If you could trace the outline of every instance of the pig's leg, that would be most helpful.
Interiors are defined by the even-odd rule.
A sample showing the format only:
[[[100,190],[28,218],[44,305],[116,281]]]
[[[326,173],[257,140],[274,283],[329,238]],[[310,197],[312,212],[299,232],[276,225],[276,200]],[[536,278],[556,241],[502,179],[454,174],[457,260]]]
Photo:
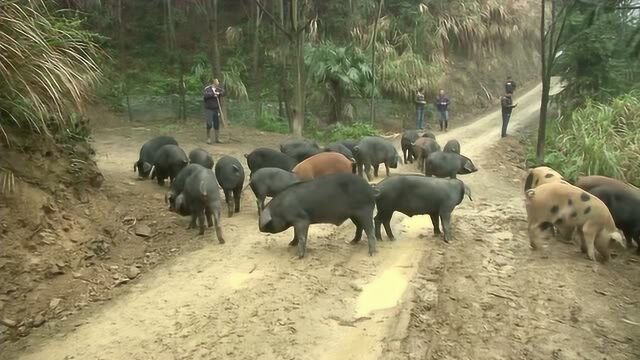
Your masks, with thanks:
[[[235,213],[239,213],[240,211],[240,204],[242,188],[242,184],[240,184],[240,186],[235,188],[233,191],[233,196],[235,208],[234,211]]]
[[[294,225],[294,235],[298,242],[298,256],[301,260],[305,256],[306,248],[307,234],[308,236],[309,221],[303,220]]]
[[[598,232],[595,226],[588,222],[583,225],[584,243],[586,249],[587,257],[591,260],[595,260],[595,249],[594,245],[596,237]]]
[[[198,217],[198,212],[196,208],[192,206],[189,206],[189,211],[191,214],[191,222],[189,223],[189,227],[186,228],[188,229],[195,229],[196,227],[196,220]]]
[[[204,211],[200,211],[197,216],[199,229],[199,235],[203,235],[205,230],[205,225],[204,227],[205,219]]]
[[[430,216],[432,223],[433,227],[434,235],[440,235],[442,234],[440,229],[439,222],[439,214],[437,213],[435,214],[430,214]]]
[[[219,208],[220,207],[218,207],[213,210],[213,214],[215,226],[216,236],[220,244],[224,244],[225,242],[221,226],[221,212]]]
[[[262,196],[261,198],[257,198],[256,201],[258,212],[258,216],[260,216],[262,212],[262,210],[264,206],[264,199]]]
[[[601,262],[604,263],[608,262],[610,259],[610,252],[609,248],[610,238],[609,234],[601,230],[596,236],[595,241],[595,248],[599,254]]]
[[[376,238],[373,229],[373,223],[372,218],[373,212],[373,208],[367,211],[366,218],[361,219],[361,223],[367,236],[369,252],[369,255],[372,256],[376,251]]]
[[[386,177],[389,177],[390,175],[390,167],[388,163],[385,163]]]
[[[378,212],[374,218],[375,230],[374,229],[375,235],[377,240],[380,241],[382,240],[381,229],[382,223],[386,223],[388,217],[387,214],[378,210]],[[390,235],[387,231],[387,236],[391,237],[390,236]]]
[[[228,217],[232,217],[234,212],[233,213],[234,208],[232,191],[230,190],[224,189],[225,199],[227,205],[228,211]]]
[[[205,214],[207,222],[207,227],[211,228],[214,224],[213,222],[211,209],[208,206],[205,210]]]
[[[365,169],[365,173],[367,177],[368,181],[370,181],[372,180],[371,173],[371,165],[367,163],[367,164],[364,165]]]
[[[585,254],[587,253],[587,249],[586,245],[584,232],[581,225],[577,227],[577,231],[579,238],[580,242],[580,246],[581,252]]]
[[[351,242],[351,244],[355,244],[359,242],[361,240],[363,229],[362,225],[358,218],[359,217],[354,216],[349,219],[354,223],[356,227],[356,231],[354,237]]]
[[[448,243],[450,239],[451,235],[450,234],[450,226],[451,212],[449,211],[445,211],[441,212],[440,217],[442,222],[444,234],[444,241]]]
[[[379,164],[375,164],[374,166],[373,164],[373,171],[374,177],[378,177],[379,173]]]

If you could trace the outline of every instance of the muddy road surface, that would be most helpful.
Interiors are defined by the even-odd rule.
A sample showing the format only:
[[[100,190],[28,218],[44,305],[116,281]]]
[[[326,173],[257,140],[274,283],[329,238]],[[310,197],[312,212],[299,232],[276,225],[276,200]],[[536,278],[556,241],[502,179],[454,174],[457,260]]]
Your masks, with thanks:
[[[126,292],[89,313],[79,314],[56,334],[44,328],[4,352],[2,358],[37,359],[606,359],[640,359],[640,263],[632,253],[619,250],[609,265],[596,265],[581,255],[576,245],[550,242],[545,250],[532,252],[528,245],[522,190],[523,170],[514,164],[522,147],[515,138],[500,139],[500,116],[498,110],[464,127],[437,134],[440,145],[454,137],[462,143],[462,153],[474,160],[480,171],[461,177],[472,189],[474,202],[465,199],[453,214],[453,240],[449,245],[433,236],[429,216],[408,217],[396,213],[391,224],[398,240],[378,242],[378,254],[369,258],[365,240],[356,246],[348,244],[355,227],[348,221],[341,226],[315,225],[310,228],[307,255],[302,261],[295,257],[295,249],[287,246],[293,230],[277,235],[261,234],[257,228],[257,213],[252,192],[245,191],[240,214],[222,220],[227,244],[219,245],[210,231],[205,234],[203,248],[181,255],[134,281]],[[140,197],[157,203],[157,212],[163,211],[162,190],[152,182],[136,182],[131,168],[142,140],[153,135],[146,129],[103,129],[96,134],[96,149],[107,183],[136,187]],[[223,153],[240,157],[259,145],[275,147],[281,139],[264,133],[247,140],[237,128],[222,146],[205,146],[194,134],[176,135],[185,150],[200,146],[210,149],[216,159]],[[538,86],[515,100],[520,103],[513,115],[510,134],[518,133],[536,120],[540,90]],[[189,219],[163,215],[175,223],[176,236],[197,237],[196,233],[184,231]],[[403,165],[393,173],[417,172],[413,165]]]

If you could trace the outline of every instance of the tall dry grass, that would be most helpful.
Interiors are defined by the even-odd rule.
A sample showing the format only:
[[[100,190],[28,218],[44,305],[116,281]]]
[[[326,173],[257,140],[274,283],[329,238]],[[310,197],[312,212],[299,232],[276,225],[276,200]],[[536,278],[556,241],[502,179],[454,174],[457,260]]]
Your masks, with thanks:
[[[64,129],[68,127],[71,112],[81,111],[84,102],[90,96],[92,88],[102,75],[96,60],[102,55],[92,34],[81,29],[79,20],[71,17],[65,17],[48,8],[43,0],[2,0],[0,5],[0,130],[8,141],[3,126],[12,125],[29,128],[33,132],[48,134],[53,126]]]

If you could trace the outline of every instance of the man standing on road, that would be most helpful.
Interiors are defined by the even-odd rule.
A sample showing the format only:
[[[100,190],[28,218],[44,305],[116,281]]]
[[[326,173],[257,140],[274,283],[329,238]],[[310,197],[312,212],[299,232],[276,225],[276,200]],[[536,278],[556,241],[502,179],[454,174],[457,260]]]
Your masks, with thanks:
[[[511,91],[506,93],[501,99],[502,117],[502,128],[501,137],[507,137],[507,128],[511,115],[512,111],[518,104],[513,104],[512,95]]]
[[[416,130],[420,130],[424,129],[424,123],[425,107],[426,103],[425,99],[424,90],[425,89],[421,88],[417,91],[415,103],[416,103]]]
[[[444,90],[441,89],[435,103],[437,109],[440,116],[439,121],[440,131],[447,131],[448,125],[448,107],[450,100],[446,96]]]
[[[225,95],[224,89],[220,87],[218,79],[213,79],[212,84],[205,87],[203,94],[204,101],[207,136],[207,143],[211,144],[210,132],[212,127],[214,130],[215,142],[219,144],[220,106],[221,108],[220,98]]]
[[[509,93],[513,94],[514,93],[516,89],[516,85],[515,81],[512,80],[511,76],[507,76],[507,80],[505,83],[505,93]]]

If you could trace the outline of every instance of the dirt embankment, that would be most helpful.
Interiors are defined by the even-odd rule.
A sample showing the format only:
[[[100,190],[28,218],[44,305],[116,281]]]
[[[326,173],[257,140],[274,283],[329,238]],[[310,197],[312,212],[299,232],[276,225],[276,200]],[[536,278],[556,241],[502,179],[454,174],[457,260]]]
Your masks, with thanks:
[[[114,237],[106,237],[111,249],[103,259],[95,255],[60,274],[60,288],[46,285],[36,298],[54,314],[47,293],[61,299],[53,308],[73,309],[75,303],[104,294],[115,299],[97,306],[88,301],[88,308],[77,314],[62,312],[26,338],[14,343],[0,344],[0,351],[9,358],[40,359],[86,358],[105,359],[257,359],[480,359],[507,358],[530,359],[635,359],[640,357],[638,303],[640,267],[636,256],[620,251],[608,266],[595,265],[583,257],[576,246],[551,242],[545,251],[533,252],[528,248],[522,193],[521,144],[514,138],[499,140],[499,114],[492,113],[468,125],[437,136],[440,144],[453,137],[461,141],[462,153],[472,158],[481,170],[462,179],[472,188],[474,202],[464,201],[453,215],[453,243],[447,244],[433,236],[428,216],[393,216],[392,227],[399,240],[380,242],[377,256],[367,257],[366,244],[349,245],[354,225],[310,227],[307,258],[299,261],[287,245],[293,231],[271,236],[259,233],[253,195],[245,192],[240,215],[223,219],[227,244],[218,245],[210,231],[203,238],[185,229],[189,220],[167,212],[162,205],[163,189],[148,181],[136,181],[131,167],[141,143],[153,135],[170,131],[187,150],[204,145],[218,158],[222,153],[239,156],[258,146],[276,146],[283,138],[244,129],[231,129],[223,138],[227,143],[215,147],[201,144],[201,135],[190,129],[107,128],[97,132],[95,145],[105,181],[101,193],[92,195],[89,215],[82,208],[65,210],[84,217],[93,230],[110,223]],[[539,87],[522,96],[513,120],[512,133],[518,132],[536,116]],[[150,237],[136,237],[132,219],[150,229]],[[394,173],[415,172],[413,165],[404,165]],[[20,303],[10,294],[9,310]],[[67,237],[60,236],[52,246],[58,246]],[[89,216],[104,206],[101,216]],[[121,281],[132,274],[133,280]]]

